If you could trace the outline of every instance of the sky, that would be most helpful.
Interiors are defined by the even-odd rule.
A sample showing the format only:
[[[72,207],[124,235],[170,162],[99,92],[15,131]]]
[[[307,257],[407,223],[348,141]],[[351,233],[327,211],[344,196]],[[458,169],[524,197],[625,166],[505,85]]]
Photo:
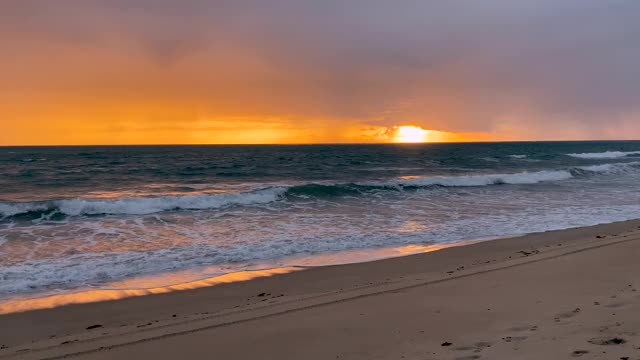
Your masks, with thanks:
[[[635,0],[412,0],[231,0],[58,0],[4,0],[0,2],[0,145],[61,144],[274,143],[394,142],[403,126],[414,126],[429,141],[465,141],[619,139],[640,139],[640,2]]]

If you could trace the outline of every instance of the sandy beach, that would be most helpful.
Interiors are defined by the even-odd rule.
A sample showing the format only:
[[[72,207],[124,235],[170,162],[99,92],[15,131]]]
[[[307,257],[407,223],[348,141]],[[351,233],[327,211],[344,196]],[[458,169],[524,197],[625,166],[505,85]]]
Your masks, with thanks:
[[[535,234],[514,238],[489,241],[432,252],[364,263],[322,267],[191,290],[8,314],[0,317],[0,358],[41,359],[72,357],[95,359],[173,359],[177,358],[272,359],[640,359],[640,296],[638,278],[640,271],[640,220]]]
[[[58,1],[0,0],[0,79],[0,359],[269,360],[533,360],[574,359],[640,360],[640,47],[640,1],[342,1],[64,0]]]

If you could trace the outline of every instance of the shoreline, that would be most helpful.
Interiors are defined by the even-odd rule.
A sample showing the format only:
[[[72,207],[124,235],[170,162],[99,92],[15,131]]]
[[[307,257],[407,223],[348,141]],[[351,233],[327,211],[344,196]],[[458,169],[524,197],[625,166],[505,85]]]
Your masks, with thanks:
[[[198,273],[212,273],[206,270],[217,266],[208,266],[192,269],[179,269],[175,271],[142,275],[115,281],[95,288],[85,287],[58,292],[37,292],[11,295],[0,298],[0,316],[20,312],[50,309],[62,306],[118,300],[134,297],[155,295],[178,291],[192,290],[235,282],[239,282],[297,271],[333,266],[349,265],[372,262],[427,253],[454,247],[466,246],[483,242],[515,238],[585,228],[624,223],[636,220],[622,220],[608,223],[520,234],[495,236],[480,238],[472,238],[429,244],[415,244],[332,251],[309,255],[295,255],[264,262],[253,267],[209,276],[192,275]],[[191,276],[181,275],[189,272]]]
[[[491,278],[530,266],[542,272],[548,267],[542,263],[564,262],[618,247],[640,244],[640,219],[615,223],[530,234],[517,237],[491,240],[424,253],[351,264],[322,266],[239,282],[226,283],[202,288],[101,302],[70,305],[46,309],[0,315],[2,347],[0,357],[40,358],[76,354],[103,356],[111,355],[106,349],[128,351],[151,342],[163,349],[167,339],[180,339],[202,345],[194,339],[201,333],[211,331],[222,332],[221,337],[231,336],[232,341],[240,340],[232,336],[233,328],[252,322],[252,331],[263,335],[273,327],[254,326],[281,317],[291,317],[298,321],[307,314],[320,312],[325,317],[335,317],[325,308],[334,306],[349,307],[358,302],[386,297],[399,297],[392,307],[412,304],[414,297],[407,298],[400,295],[406,292],[426,291],[432,287],[449,286],[483,276],[491,279],[480,282],[491,288],[497,285]],[[448,302],[456,300],[444,295],[431,300],[433,306],[447,306]],[[520,280],[513,278],[505,283],[515,287]],[[367,307],[356,306],[348,312],[356,312]],[[388,310],[376,304],[377,312]],[[467,287],[458,285],[458,290],[463,291]],[[407,324],[389,322],[402,327]]]
[[[95,288],[84,287],[57,292],[40,292],[16,294],[0,298],[0,316],[20,312],[50,309],[62,306],[118,300],[134,297],[154,295],[178,291],[191,290],[235,282],[239,282],[291,272],[325,267],[366,263],[432,252],[454,247],[465,246],[488,241],[519,238],[525,236],[634,221],[635,219],[577,227],[520,234],[463,239],[431,244],[410,244],[406,245],[332,251],[309,255],[295,255],[263,262],[263,266],[258,265],[254,267],[222,273],[211,276],[179,276],[185,273],[208,273],[207,269],[215,268],[215,266],[208,266],[192,269],[181,269],[171,272],[155,273],[142,275],[115,281]]]
[[[118,300],[130,297],[146,296],[178,291],[192,290],[229,283],[247,281],[262,277],[266,277],[315,268],[366,263],[442,250],[446,248],[464,246],[480,242],[500,239],[513,238],[510,236],[483,239],[454,241],[441,244],[408,245],[367,249],[354,249],[329,252],[305,256],[293,256],[282,259],[281,266],[265,267],[258,266],[250,269],[234,271],[213,276],[191,277],[176,275],[187,272],[195,273],[197,269],[187,269],[180,271],[145,275],[117,281],[94,289],[88,288],[71,289],[67,292],[51,293],[46,292],[21,294],[0,298],[0,316],[18,312],[41,310],[70,305]]]

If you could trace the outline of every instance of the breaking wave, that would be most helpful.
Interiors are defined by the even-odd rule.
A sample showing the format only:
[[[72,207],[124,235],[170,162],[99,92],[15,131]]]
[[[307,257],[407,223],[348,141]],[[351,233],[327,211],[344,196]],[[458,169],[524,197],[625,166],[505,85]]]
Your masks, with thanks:
[[[399,191],[419,188],[440,187],[473,187],[508,184],[523,185],[567,180],[575,177],[602,174],[620,174],[640,171],[640,162],[627,162],[595,165],[558,170],[548,170],[507,174],[485,174],[461,176],[425,176],[401,178],[385,181],[361,183],[326,184],[313,183],[291,186],[275,186],[249,192],[175,196],[141,197],[132,197],[116,199],[92,199],[82,198],[29,202],[0,202],[0,219],[23,217],[28,219],[53,218],[57,216],[126,215],[143,215],[175,210],[203,210],[220,209],[235,206],[258,206],[288,199],[300,199],[354,196],[359,196],[382,191]]]
[[[566,154],[567,156],[584,159],[608,159],[623,158],[629,156],[636,155],[640,155],[640,151],[627,152],[615,151],[605,151],[607,152],[593,153],[576,153]]]
[[[26,216],[39,217],[59,214],[71,216],[86,215],[122,214],[129,215],[142,215],[174,210],[194,210],[217,209],[237,205],[245,206],[270,203],[279,199],[286,192],[286,188],[270,188],[252,192],[205,195],[175,196],[147,197],[136,197],[116,199],[85,199],[81,198],[21,203],[0,202],[0,214],[3,218],[19,216]]]
[[[526,172],[511,174],[496,174],[457,176],[450,177],[446,176],[437,176],[410,178],[402,180],[395,180],[381,184],[389,186],[400,186],[405,187],[409,186],[418,187],[436,186],[453,187],[460,187],[481,186],[507,184],[534,184],[547,181],[558,181],[570,179],[572,176],[571,171],[565,170],[530,172]]]

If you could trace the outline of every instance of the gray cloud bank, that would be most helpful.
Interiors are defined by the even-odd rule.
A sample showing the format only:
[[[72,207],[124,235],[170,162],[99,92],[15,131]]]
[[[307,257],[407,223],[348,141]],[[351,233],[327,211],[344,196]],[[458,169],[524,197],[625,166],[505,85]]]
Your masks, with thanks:
[[[87,92],[116,99],[176,99],[226,114],[284,116],[299,118],[351,118],[379,126],[410,122],[429,128],[451,131],[498,131],[527,132],[539,137],[567,136],[592,138],[640,136],[639,106],[640,102],[640,1],[557,0],[343,1],[199,1],[195,0],[81,1],[49,1],[9,0],[0,2],[0,38],[5,54],[1,60],[5,89],[0,96],[9,99],[33,92],[46,96],[51,93],[86,96]]]

